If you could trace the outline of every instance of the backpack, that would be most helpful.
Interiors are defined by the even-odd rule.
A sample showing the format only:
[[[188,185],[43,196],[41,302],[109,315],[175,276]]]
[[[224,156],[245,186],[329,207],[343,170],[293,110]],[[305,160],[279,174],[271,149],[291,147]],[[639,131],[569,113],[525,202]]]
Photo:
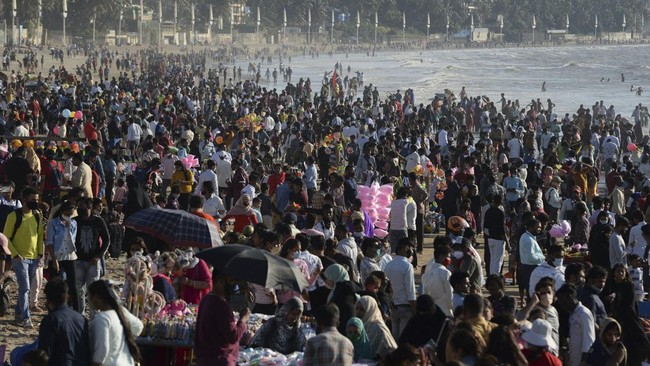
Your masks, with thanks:
[[[8,237],[10,241],[14,241],[13,240],[18,230],[22,223],[24,214],[22,210],[23,209],[15,209],[14,211],[16,215],[16,218],[12,234]],[[37,225],[38,226],[40,226],[41,220],[40,214],[36,210],[32,210],[32,213],[36,219]]]

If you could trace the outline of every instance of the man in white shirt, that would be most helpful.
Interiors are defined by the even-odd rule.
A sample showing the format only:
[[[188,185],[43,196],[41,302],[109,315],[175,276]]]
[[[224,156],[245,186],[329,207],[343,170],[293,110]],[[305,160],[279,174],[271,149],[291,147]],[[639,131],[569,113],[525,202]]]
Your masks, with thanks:
[[[219,195],[218,182],[217,174],[214,171],[216,167],[216,163],[212,160],[207,160],[206,165],[206,169],[200,174],[196,188],[194,194],[197,195],[202,195],[203,184],[207,181],[211,181],[215,190],[214,194]]]
[[[515,132],[511,132],[511,138],[508,142],[509,155],[508,157],[509,159],[520,158],[521,156],[522,142],[516,137]]]
[[[529,282],[529,296],[533,297],[537,283],[543,278],[548,277],[553,279],[555,283],[555,289],[556,291],[564,285],[565,281],[565,277],[564,273],[565,269],[563,265],[564,251],[562,246],[558,245],[551,245],[546,256],[547,257],[546,261],[536,267],[531,274]]]
[[[141,137],[142,133],[142,128],[131,118],[128,119],[127,139],[128,147],[131,152],[132,156],[136,157],[135,156],[136,149],[140,142]]]
[[[165,147],[165,154],[161,160],[163,168],[163,180],[161,190],[162,197],[166,197],[167,193],[167,189],[170,185],[172,176],[175,171],[175,162],[180,160],[177,155],[171,153],[169,147]]]
[[[644,214],[640,210],[636,210],[631,213],[631,218],[633,222],[633,226],[630,230],[628,245],[626,250],[627,254],[635,254],[640,256],[638,257],[644,258],[647,243],[642,233],[641,228],[647,224],[644,218]]]
[[[613,231],[610,237],[609,244],[609,250],[610,264],[612,269],[616,264],[621,263],[627,266],[627,262],[625,248],[625,242],[623,236],[629,227],[629,221],[624,217],[617,217],[615,226]]]
[[[594,343],[596,338],[594,317],[590,310],[580,303],[577,298],[577,290],[574,284],[565,284],[556,292],[558,306],[570,314],[569,323],[569,350],[570,358],[568,366],[580,366]]]
[[[408,237],[407,212],[407,207],[408,203],[407,198],[407,187],[401,187],[398,191],[395,199],[391,202],[389,218],[390,224],[390,235],[389,239],[392,253],[396,252],[398,242],[403,238]]]
[[[218,187],[221,192],[228,192],[228,181],[233,177],[233,171],[231,166],[231,162],[226,159],[227,154],[224,150],[219,153],[219,159],[217,163],[216,169],[216,173],[218,181]]]
[[[415,144],[411,144],[409,148],[410,154],[405,158],[406,160],[405,170],[409,173],[414,172],[416,167],[421,164],[420,163],[420,156],[417,151],[417,147]]]
[[[310,276],[308,280],[309,280],[310,284],[306,289],[308,291],[314,291],[317,286],[316,281],[323,269],[323,265],[321,259],[317,256],[312,254],[308,251],[310,244],[310,238],[305,234],[299,234],[295,237],[301,242],[301,250],[298,254],[298,259],[302,259],[306,262]]]
[[[265,131],[270,132],[271,132],[275,129],[276,125],[276,123],[272,116],[269,114],[268,113],[264,119],[264,127]]]
[[[350,236],[348,226],[344,223],[336,225],[335,234],[338,243],[336,249],[336,251],[346,256],[352,260],[356,264],[359,254],[358,247],[354,238]]]
[[[450,262],[451,247],[441,245],[434,248],[434,259],[427,264],[424,275],[422,277],[423,292],[431,296],[434,300],[435,304],[439,306],[446,316],[453,316],[453,307],[452,302],[453,290],[449,280],[452,273],[446,268],[445,263]]]
[[[391,284],[393,291],[393,296],[394,310],[392,314],[392,331],[394,339],[398,339],[409,320],[413,316],[415,304],[416,296],[414,274],[414,269],[409,259],[413,254],[411,243],[408,238],[402,238],[399,242],[397,248],[397,254],[392,261],[387,264],[384,271]]]

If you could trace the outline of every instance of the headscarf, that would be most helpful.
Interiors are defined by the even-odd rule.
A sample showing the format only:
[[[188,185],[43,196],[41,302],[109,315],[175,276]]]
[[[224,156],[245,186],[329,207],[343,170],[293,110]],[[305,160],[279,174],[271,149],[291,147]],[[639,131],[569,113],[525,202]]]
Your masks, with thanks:
[[[280,309],[275,317],[264,324],[258,331],[250,342],[251,346],[269,348],[284,354],[289,354],[298,351],[302,351],[306,344],[306,339],[301,330],[300,316],[294,324],[288,324],[286,319],[289,313],[295,310],[300,310],[302,314],[304,308],[302,300],[297,297],[293,297],[286,302]]]
[[[620,333],[622,334],[622,330],[621,326],[616,320],[612,318],[607,317],[602,319],[600,323],[599,334],[599,338],[601,342],[601,344],[610,354],[613,353],[614,349],[610,349],[605,343],[603,339],[603,337],[606,331],[607,331],[613,327],[617,327]]]
[[[342,265],[338,264],[334,264],[327,267],[323,273],[326,279],[332,280],[335,284],[331,290],[327,299],[328,304],[332,299],[336,288],[336,284],[340,282],[346,282],[350,281],[348,272]]]
[[[371,347],[373,354],[381,358],[383,358],[398,347],[390,331],[385,324],[379,307],[375,299],[369,296],[363,296],[357,301],[357,305],[359,305],[364,309],[365,313],[362,319],[367,333],[370,340]]]
[[[352,343],[354,347],[354,361],[367,360],[372,360],[375,356],[372,352],[370,340],[367,334],[362,320],[356,317],[352,317],[347,321],[347,326],[354,326],[358,328],[360,332],[359,338],[355,340],[348,337]]]
[[[152,205],[151,201],[138,181],[135,175],[129,175],[126,179],[126,183],[128,188],[127,201],[123,209],[124,214],[125,218],[143,209],[151,207]]]
[[[242,194],[241,196],[233,206],[227,213],[227,216],[234,216],[241,215],[246,216],[255,215],[255,211],[252,208],[252,202],[251,197],[247,194]],[[245,201],[248,202],[248,206],[244,204]]]

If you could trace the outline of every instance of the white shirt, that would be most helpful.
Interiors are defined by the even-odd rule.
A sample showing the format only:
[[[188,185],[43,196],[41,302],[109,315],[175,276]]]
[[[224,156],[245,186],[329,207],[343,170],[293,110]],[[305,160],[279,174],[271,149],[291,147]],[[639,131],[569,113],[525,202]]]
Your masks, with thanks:
[[[449,281],[451,273],[444,265],[434,262],[432,262],[426,266],[426,271],[422,277],[423,292],[429,295],[433,298],[436,305],[439,306],[446,316],[452,316],[453,313],[452,300],[453,289]]]
[[[521,146],[522,148],[521,140],[520,142],[517,138],[513,138],[508,142],[509,154],[508,156],[510,160],[511,159],[520,157],[521,153]]]
[[[438,143],[442,149],[448,145],[448,133],[447,131],[443,129],[444,130],[440,130],[438,134]]]
[[[407,207],[407,214],[406,212],[407,220],[407,226],[409,230],[416,230],[417,205],[413,199],[411,198],[410,198],[406,201],[408,202]]]
[[[216,172],[218,180],[218,187],[228,187],[227,180],[231,179],[233,174],[231,166],[231,163],[224,159],[219,159],[217,162]]]
[[[142,129],[137,123],[133,123],[128,127],[127,132],[127,141],[139,141],[141,137],[142,133]]]
[[[213,194],[212,196],[206,197],[205,201],[203,205],[203,211],[208,214],[216,218],[220,216],[218,211],[225,211],[224,205],[221,199],[217,196]]]
[[[249,197],[254,198],[257,196],[256,191],[254,186],[250,184],[248,184],[241,190],[241,194],[247,194]]]
[[[636,254],[643,258],[647,244],[642,234],[641,229],[643,226],[647,224],[644,220],[638,224],[634,226],[630,229],[629,238],[629,245],[625,251],[629,254]]]
[[[413,265],[405,257],[397,255],[393,260],[386,265],[384,271],[391,283],[393,290],[393,301],[396,306],[409,304],[409,301],[416,301],[416,296]]]
[[[336,251],[343,254],[352,259],[352,261],[356,264],[358,256],[358,248],[356,242],[353,237],[348,237],[338,242],[337,246]]]
[[[169,156],[164,156],[162,159],[162,163],[164,171],[163,174],[163,179],[171,179],[172,176],[175,170],[175,168],[174,163],[179,160],[178,156],[174,155],[167,155]]]
[[[320,232],[324,235],[325,239],[325,240],[332,239],[334,236],[335,226],[333,222],[330,222],[329,225],[325,224],[324,221],[321,221],[315,225],[314,229]]]
[[[273,130],[275,128],[276,124],[275,120],[269,115],[267,115],[264,120],[264,129],[269,132]]]
[[[307,251],[298,252],[298,259],[304,260],[307,265],[309,273],[311,277],[314,273],[321,272],[323,269],[322,261],[319,257],[312,254]],[[315,280],[314,283],[306,288],[308,292],[315,290],[317,285]]]
[[[92,362],[104,365],[124,365],[126,366],[135,365],[134,360],[128,348],[123,329],[116,311],[112,310],[99,312],[90,323],[90,347],[93,351]],[[140,320],[123,307],[122,311],[131,329],[132,334],[138,335],[142,332],[143,324]]]
[[[532,296],[535,292],[535,287],[540,280],[545,277],[551,277],[555,282],[555,291],[559,290],[564,284],[565,280],[565,274],[564,276],[565,267],[561,266],[557,268],[550,265],[546,262],[544,262],[536,267],[532,272],[530,277],[529,286],[529,295]]]
[[[203,188],[203,184],[208,181],[209,181],[213,182],[213,186],[215,190],[215,194],[218,195],[218,185],[217,176],[215,172],[211,169],[206,170],[200,174],[196,188],[194,194],[196,195],[200,195]]]
[[[408,203],[406,199],[396,199],[391,202],[389,219],[390,223],[390,230],[407,230],[407,205]]]
[[[625,265],[627,264],[625,253],[625,243],[621,235],[615,232],[613,232],[610,237],[609,244],[609,253],[611,268],[613,268],[615,264],[621,263]]]
[[[594,318],[590,310],[581,304],[579,303],[570,316],[569,320],[570,328],[569,342],[570,362],[569,366],[580,366],[581,362],[582,354],[588,352],[592,346],[595,340],[595,329]]]

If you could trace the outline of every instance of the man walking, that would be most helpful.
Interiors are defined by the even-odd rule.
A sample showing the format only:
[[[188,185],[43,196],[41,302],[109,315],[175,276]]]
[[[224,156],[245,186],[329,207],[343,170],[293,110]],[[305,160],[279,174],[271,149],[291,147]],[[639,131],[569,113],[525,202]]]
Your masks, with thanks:
[[[28,187],[22,191],[22,208],[9,214],[3,232],[8,239],[8,244],[12,260],[12,265],[19,287],[15,317],[16,324],[29,328],[32,327],[29,308],[29,301],[30,285],[36,274],[37,267],[42,259],[44,248],[43,220],[41,214],[37,211],[39,195],[35,189]]]

